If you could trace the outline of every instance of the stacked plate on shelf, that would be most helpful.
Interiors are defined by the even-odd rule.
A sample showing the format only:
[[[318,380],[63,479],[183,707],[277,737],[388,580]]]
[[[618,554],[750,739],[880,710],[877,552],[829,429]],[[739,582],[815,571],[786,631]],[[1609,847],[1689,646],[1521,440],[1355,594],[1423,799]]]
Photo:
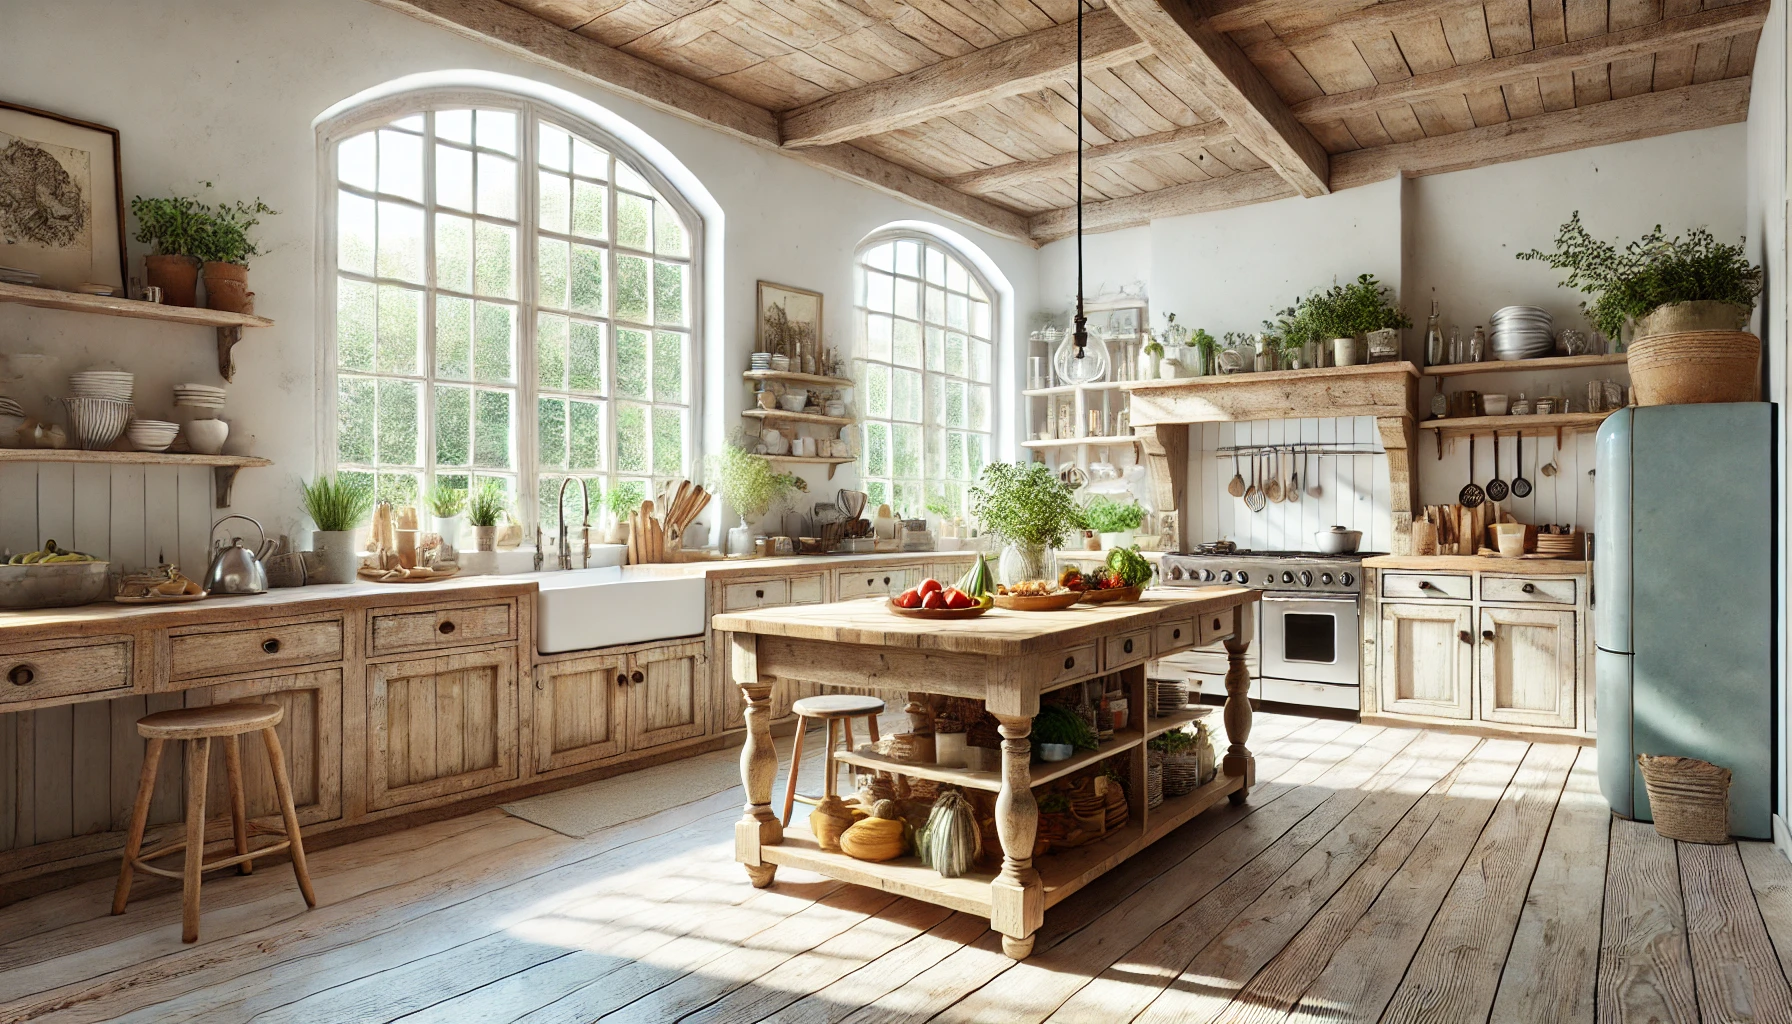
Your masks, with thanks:
[[[40,274],[19,268],[0,266],[0,283],[4,283],[40,286]]]
[[[128,403],[133,400],[134,384],[134,374],[127,372],[117,371],[91,370],[71,374],[69,381],[71,395],[78,399],[101,399]]]
[[[13,399],[0,394],[0,448],[24,447],[17,437],[17,432],[24,424],[27,418],[22,407]]]
[[[1553,354],[1555,345],[1552,316],[1546,311],[1535,306],[1507,306],[1492,314],[1491,357],[1496,360],[1505,361],[1544,357]]]
[[[772,355],[768,352],[755,352],[750,355],[750,369],[753,371],[769,371],[771,368],[771,361]]]
[[[195,409],[195,418],[207,418],[214,415],[225,405],[226,388],[195,383],[184,383],[173,386],[174,405],[178,408]]]

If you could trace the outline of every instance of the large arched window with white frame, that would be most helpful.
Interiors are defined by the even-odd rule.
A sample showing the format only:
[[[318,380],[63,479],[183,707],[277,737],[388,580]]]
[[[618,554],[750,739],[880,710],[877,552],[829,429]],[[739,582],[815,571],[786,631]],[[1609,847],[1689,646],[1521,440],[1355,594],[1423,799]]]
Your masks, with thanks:
[[[593,503],[612,492],[640,498],[693,471],[698,413],[701,219],[649,163],[601,129],[533,99],[458,90],[400,96],[338,119],[320,132],[327,167],[333,323],[327,333],[331,433],[324,460],[345,476],[369,480],[381,499],[409,505],[435,483],[468,489],[494,480],[514,497],[522,521],[556,529],[555,497],[567,475],[590,482]]]
[[[888,502],[901,516],[918,517],[941,500],[951,516],[965,516],[965,489],[994,455],[994,325],[999,322],[993,291],[963,257],[934,237],[905,232],[875,235],[860,248],[856,261],[863,429],[861,471],[872,505]]]

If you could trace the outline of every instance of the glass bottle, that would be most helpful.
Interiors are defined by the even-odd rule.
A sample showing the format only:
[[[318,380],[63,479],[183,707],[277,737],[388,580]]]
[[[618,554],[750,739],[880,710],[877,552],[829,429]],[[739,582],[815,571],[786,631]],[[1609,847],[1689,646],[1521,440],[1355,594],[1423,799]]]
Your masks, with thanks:
[[[1448,347],[1448,362],[1452,364],[1463,363],[1466,358],[1459,326],[1452,324]]]
[[[1439,303],[1434,299],[1428,319],[1425,343],[1425,359],[1428,366],[1440,365],[1446,362],[1448,355],[1440,325]]]
[[[1448,398],[1444,391],[1444,382],[1442,378],[1437,378],[1437,387],[1431,405],[1432,418],[1445,418],[1448,414]]]
[[[1477,325],[1469,342],[1467,358],[1468,362],[1480,362],[1486,360],[1487,350],[1487,339],[1485,331],[1482,325]]]

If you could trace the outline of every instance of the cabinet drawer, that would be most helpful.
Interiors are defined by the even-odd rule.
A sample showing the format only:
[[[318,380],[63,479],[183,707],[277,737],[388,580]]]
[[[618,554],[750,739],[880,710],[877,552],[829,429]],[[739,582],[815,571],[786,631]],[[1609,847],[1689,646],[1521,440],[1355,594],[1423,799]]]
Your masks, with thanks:
[[[817,573],[793,577],[788,580],[788,603],[793,605],[821,604],[825,599],[825,580],[822,574]]]
[[[6,710],[6,705],[130,689],[133,641],[127,636],[78,639],[26,646],[0,647],[0,711]]]
[[[1194,619],[1161,623],[1154,627],[1153,654],[1159,656],[1194,646],[1199,643],[1197,627]]]
[[[1105,658],[1102,671],[1110,672],[1149,660],[1151,653],[1150,647],[1152,632],[1149,628],[1105,638]]]
[[[1223,639],[1234,636],[1236,630],[1237,614],[1235,610],[1228,609],[1217,612],[1207,612],[1199,616],[1196,623],[1200,634],[1199,643],[1204,647],[1214,644]]]
[[[254,672],[272,668],[338,661],[344,656],[341,619],[332,619],[281,623],[256,628],[174,634],[169,639],[169,679],[176,680]]]
[[[919,583],[920,571],[918,566],[905,565],[859,570],[841,570],[835,576],[836,600],[847,600],[898,593]]]
[[[1483,575],[1481,579],[1482,597],[1483,601],[1502,602],[1560,604],[1571,605],[1576,603],[1577,588],[1575,579],[1536,579],[1516,577],[1500,577]]]
[[[783,606],[790,603],[790,582],[782,579],[730,584],[724,588],[723,605],[725,612],[733,612],[765,607]]]
[[[1048,677],[1043,686],[1048,687],[1092,676],[1097,673],[1097,644],[1092,643],[1055,654],[1043,656],[1043,671]]]
[[[515,624],[511,606],[507,601],[476,606],[425,610],[411,612],[376,614],[371,617],[371,653],[376,656],[408,651],[462,647],[514,639]]]
[[[1451,600],[1468,601],[1471,594],[1471,577],[1464,575],[1425,574],[1411,573],[1383,573],[1381,577],[1381,597],[1388,600],[1412,599]]]

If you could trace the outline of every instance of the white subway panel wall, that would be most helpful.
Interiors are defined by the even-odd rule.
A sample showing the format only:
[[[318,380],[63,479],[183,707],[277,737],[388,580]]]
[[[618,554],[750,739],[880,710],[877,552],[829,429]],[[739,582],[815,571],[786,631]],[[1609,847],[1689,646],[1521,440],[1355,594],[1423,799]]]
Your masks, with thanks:
[[[1309,456],[1302,477],[1311,469],[1320,481],[1321,497],[1308,497],[1304,478],[1299,502],[1268,503],[1262,512],[1252,513],[1241,498],[1231,497],[1226,487],[1236,471],[1242,473],[1248,485],[1253,476],[1249,457],[1241,457],[1235,471],[1233,457],[1219,450],[1236,445],[1305,444],[1356,447],[1380,451],[1380,438],[1373,418],[1333,418],[1198,424],[1190,427],[1190,463],[1185,541],[1190,544],[1230,539],[1244,550],[1313,550],[1313,534],[1336,524],[1363,531],[1360,548],[1365,551],[1389,551],[1391,543],[1390,477],[1385,454]],[[1296,468],[1296,460],[1284,459],[1283,482]]]
[[[229,513],[213,509],[213,473],[206,467],[49,463],[0,465],[0,550],[17,554],[38,550],[48,541],[113,562],[115,571],[129,572],[158,564],[158,558],[178,564],[189,576],[199,579],[209,566],[209,532],[214,519]],[[253,542],[253,527],[235,520],[233,533]]]

